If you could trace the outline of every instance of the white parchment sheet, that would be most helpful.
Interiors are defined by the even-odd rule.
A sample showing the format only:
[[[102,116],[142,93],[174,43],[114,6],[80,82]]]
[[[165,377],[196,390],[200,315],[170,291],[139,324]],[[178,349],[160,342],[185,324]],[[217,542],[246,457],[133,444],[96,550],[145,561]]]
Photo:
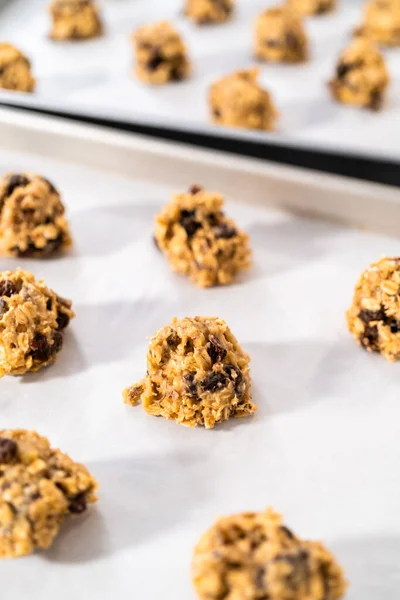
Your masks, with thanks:
[[[199,290],[171,271],[152,243],[152,219],[173,191],[149,181],[138,181],[50,161],[0,151],[0,171],[25,169],[43,173],[61,189],[68,211],[76,247],[68,257],[48,261],[0,260],[1,271],[19,265],[32,271],[63,296],[72,298],[77,315],[66,335],[64,348],[54,367],[23,378],[5,378],[0,381],[0,427],[35,429],[49,437],[52,443],[87,465],[100,482],[100,502],[84,515],[65,524],[52,549],[24,559],[0,562],[1,595],[14,600],[94,599],[194,600],[190,579],[191,550],[202,532],[220,515],[246,510],[261,510],[269,503],[284,514],[288,525],[304,537],[324,540],[337,556],[352,583],[348,600],[398,600],[400,590],[399,367],[358,349],[345,330],[344,315],[356,279],[362,269],[383,254],[400,254],[400,241],[291,216],[227,199],[227,211],[249,232],[254,252],[254,269],[233,287]],[[141,407],[129,408],[122,403],[121,389],[139,379],[145,372],[146,339],[175,315],[216,315],[225,319],[252,359],[254,398],[260,408],[255,418],[233,421],[211,431],[184,428],[172,422],[148,416]]]
[[[31,58],[38,85],[35,95],[0,93],[2,100],[76,113],[121,120],[125,122],[148,123],[255,140],[324,148],[387,157],[398,160],[400,156],[400,49],[385,50],[392,83],[386,106],[379,114],[335,104],[330,98],[326,84],[333,74],[338,54],[351,41],[350,33],[361,20],[363,0],[342,0],[334,14],[305,20],[311,43],[311,60],[303,65],[260,65],[260,81],[271,91],[281,114],[278,134],[270,134],[218,128],[208,123],[207,91],[211,83],[227,73],[253,65],[252,54],[253,23],[258,13],[269,5],[276,4],[276,0],[237,0],[237,12],[229,24],[197,28],[181,15],[183,0],[101,0],[106,28],[105,37],[81,43],[54,43],[47,38],[50,25],[46,0],[11,0],[0,11],[0,38],[16,44]],[[132,77],[133,50],[129,35],[139,25],[161,19],[170,19],[185,38],[194,67],[193,76],[186,82],[157,87],[147,87]]]

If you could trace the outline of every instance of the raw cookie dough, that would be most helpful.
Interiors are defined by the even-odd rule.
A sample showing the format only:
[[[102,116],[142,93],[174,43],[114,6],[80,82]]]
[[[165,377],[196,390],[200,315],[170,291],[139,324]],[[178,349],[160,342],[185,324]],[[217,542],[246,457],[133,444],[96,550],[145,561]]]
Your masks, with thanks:
[[[219,125],[265,130],[273,130],[278,114],[269,92],[261,87],[257,82],[258,74],[258,69],[250,69],[236,72],[221,79],[211,86],[209,94],[209,102],[212,120]]]
[[[370,0],[366,6],[363,23],[361,27],[356,30],[356,35],[362,35],[379,44],[386,46],[400,46],[400,0]]]
[[[45,258],[67,248],[71,245],[71,239],[63,205],[58,192],[51,182],[40,176],[25,173],[21,174],[7,173],[0,181],[0,253],[12,256]]]
[[[135,73],[138,78],[145,83],[150,84],[164,84],[171,81],[179,81],[185,79],[189,76],[191,68],[187,53],[186,47],[182,39],[178,33],[169,22],[165,21],[140,27],[133,35],[136,58],[136,64]]]
[[[133,406],[141,402],[145,410],[150,414],[173,420],[182,425],[189,426],[203,425],[207,428],[212,428],[218,423],[233,417],[244,417],[253,414],[257,407],[252,401],[249,366],[250,358],[241,348],[224,320],[213,317],[195,317],[179,320],[175,317],[170,324],[160,329],[151,339],[147,355],[147,374],[142,381],[125,390],[124,395],[125,402]]]
[[[47,439],[33,431],[19,430],[0,430],[0,558],[14,558],[30,554],[36,549],[48,548],[56,536],[65,517],[84,512],[88,504],[97,501],[95,493],[98,484],[84,466],[72,461],[70,457],[57,449],[52,449]]]
[[[400,257],[389,258],[385,257],[373,264],[363,272],[356,285],[352,304],[347,313],[347,322],[349,330],[359,344],[369,352],[377,352],[383,355],[388,360],[393,362],[400,359]]]
[[[267,509],[266,513],[244,513],[222,518],[202,536],[194,552],[192,571],[194,584],[199,598],[203,600],[336,600],[343,596],[346,588],[342,570],[330,552],[319,542],[303,541],[284,525],[279,514]]]
[[[159,248],[166,256],[172,269],[189,277],[198,287],[206,287],[230,284],[235,279],[239,272],[249,267],[251,262],[251,253],[247,234],[238,229],[234,221],[225,216],[222,210],[224,200],[221,194],[206,191],[199,186],[192,186],[188,193],[175,195],[172,200],[157,217],[155,227],[155,239]]]
[[[292,8],[301,14],[306,15],[320,15],[325,14],[334,10],[337,4],[337,0],[287,0],[287,4]]]
[[[50,12],[52,20],[52,28],[50,34],[51,39],[57,41],[90,39],[101,35],[103,31],[103,27],[98,9],[95,3],[91,0],[54,0],[50,5]]]
[[[63,345],[63,330],[68,326],[70,319],[74,317],[70,301],[60,297],[53,291],[45,286],[44,281],[36,281],[31,273],[18,269],[19,270],[0,272],[0,378],[5,375],[21,375],[27,372],[36,371],[54,362]]]
[[[28,58],[19,50],[10,44],[6,43],[0,43],[0,88],[8,90],[24,92],[32,92],[35,87],[35,80],[31,73],[31,64]]]
[[[356,38],[346,50],[340,56],[337,64],[335,77],[329,84],[334,99],[342,103],[378,110],[382,107],[385,93],[390,81],[384,58],[377,48],[368,40],[364,38]]]
[[[300,17],[293,11],[285,6],[268,9],[262,12],[258,17],[256,21],[255,34],[255,56],[262,60],[274,62],[288,62],[293,63],[306,61],[308,53],[308,40]]]
[[[186,0],[185,9],[184,11],[186,16],[198,24],[223,23],[231,16],[234,6],[234,0]]]

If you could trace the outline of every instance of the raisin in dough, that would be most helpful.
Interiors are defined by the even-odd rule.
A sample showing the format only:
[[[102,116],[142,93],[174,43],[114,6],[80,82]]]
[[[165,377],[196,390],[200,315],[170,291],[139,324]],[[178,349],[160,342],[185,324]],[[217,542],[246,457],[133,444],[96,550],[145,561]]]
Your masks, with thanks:
[[[0,558],[14,558],[30,554],[36,549],[44,549],[49,547],[58,533],[62,523],[68,515],[80,514],[86,510],[88,504],[96,501],[97,483],[84,466],[72,461],[70,457],[59,450],[51,448],[48,440],[33,431],[19,430],[0,430]]]
[[[141,402],[144,409],[150,414],[173,420],[182,425],[194,427],[198,424],[212,429],[217,423],[233,417],[244,417],[253,414],[257,408],[252,401],[249,366],[250,358],[241,348],[226,323],[221,319],[213,317],[196,317],[179,320],[174,318],[170,324],[160,329],[151,339],[147,355],[147,374],[141,382],[124,391],[124,400],[132,406]]]
[[[35,87],[35,80],[31,73],[31,64],[28,58],[19,50],[10,44],[6,43],[0,43],[0,88],[8,90],[24,92],[33,92]]]
[[[294,63],[306,61],[308,53],[308,40],[300,17],[293,11],[285,6],[268,9],[262,12],[258,17],[256,21],[255,34],[255,56],[259,59],[272,62],[285,62]]]
[[[400,46],[400,0],[370,0],[365,8],[364,20],[361,27],[356,30],[356,35],[362,35],[379,44],[385,46]]]
[[[186,47],[181,37],[169,22],[165,21],[140,27],[132,36],[134,41],[136,60],[135,75],[142,81],[147,84],[164,84],[171,81],[179,81],[185,79],[189,76],[191,68],[187,53]]]
[[[334,99],[340,102],[379,111],[382,106],[386,90],[390,81],[384,58],[377,48],[369,40],[362,38],[356,38],[346,50],[340,56],[337,64],[335,77],[330,83],[330,88]]]
[[[233,127],[267,130],[274,130],[278,114],[269,92],[261,87],[257,82],[258,74],[258,69],[250,69],[236,72],[221,79],[212,85],[209,92],[209,103],[212,119],[216,124]]]
[[[287,4],[292,8],[301,14],[310,16],[315,15],[322,15],[332,11],[336,8],[337,0],[287,0]]]
[[[207,192],[198,186],[192,186],[188,193],[175,195],[171,203],[167,205],[157,217],[155,228],[155,239],[159,248],[166,256],[172,269],[177,272],[189,276],[192,281],[200,287],[206,287],[230,284],[242,270],[246,269],[250,266],[251,258],[248,236],[236,226],[235,222],[224,215],[222,211],[223,198],[219,193]]]
[[[198,24],[222,23],[228,20],[233,11],[234,5],[234,0],[186,0],[184,12],[187,17]]]
[[[56,41],[77,40],[81,40],[93,38],[101,35],[103,31],[102,21],[96,4],[91,0],[54,0],[50,5],[50,11],[52,22],[52,28],[50,34],[50,38]]]
[[[74,314],[71,308],[71,302],[58,296],[55,292],[45,286],[44,281],[36,281],[32,274],[19,269],[15,271],[0,272],[0,377],[7,375],[21,375],[28,372],[34,372],[54,362],[63,345],[63,333]]]
[[[0,253],[8,256],[45,258],[68,248],[71,244],[71,239],[63,205],[58,192],[52,183],[42,177],[26,173],[22,174],[9,174],[4,175],[0,183]]]
[[[202,536],[195,549],[192,567],[193,582],[200,600],[336,600],[344,595],[346,585],[341,568],[332,555],[321,543],[302,540],[283,524],[280,515],[269,509],[264,513],[244,513],[222,518]]]
[[[400,257],[390,258],[385,257],[373,264],[362,273],[356,285],[352,304],[347,313],[347,322],[349,330],[356,340],[358,344],[368,351],[380,353],[387,359],[393,362],[400,359]]]

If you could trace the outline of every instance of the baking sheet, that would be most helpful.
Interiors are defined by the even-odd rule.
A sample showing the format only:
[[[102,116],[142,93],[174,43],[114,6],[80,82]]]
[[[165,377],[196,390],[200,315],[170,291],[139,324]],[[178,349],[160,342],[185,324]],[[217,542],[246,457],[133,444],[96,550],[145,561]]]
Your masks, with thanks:
[[[399,600],[400,580],[398,561],[400,543],[398,458],[400,449],[399,432],[398,367],[358,349],[345,331],[344,316],[359,271],[382,254],[400,254],[400,240],[305,219],[228,199],[227,211],[249,232],[254,252],[254,269],[234,286],[201,291],[170,271],[151,241],[153,217],[177,186],[157,183],[156,174],[143,179],[124,177],[99,169],[64,163],[54,147],[54,160],[0,148],[0,170],[30,170],[46,174],[63,193],[75,241],[74,251],[63,259],[47,261],[1,259],[1,270],[20,266],[31,270],[62,295],[72,298],[77,315],[67,333],[62,354],[51,368],[24,378],[4,378],[0,383],[0,427],[33,428],[48,436],[52,443],[86,464],[100,482],[100,502],[83,516],[66,523],[51,549],[28,558],[0,563],[0,575],[3,592],[14,600],[88,598],[109,600],[119,598],[194,600],[189,574],[192,548],[202,532],[220,515],[246,510],[260,510],[269,503],[284,514],[287,522],[299,535],[324,540],[343,565],[351,582],[348,600]],[[260,409],[254,418],[229,422],[211,431],[183,428],[174,423],[148,416],[140,407],[130,409],[122,404],[121,390],[144,375],[147,338],[174,316],[196,315],[218,315],[226,320],[252,359],[254,398]]]
[[[312,41],[312,60],[304,65],[260,65],[262,83],[271,90],[281,114],[278,133],[272,134],[218,128],[209,124],[206,99],[209,85],[224,74],[251,65],[252,27],[256,15],[265,7],[277,3],[272,0],[238,0],[238,12],[229,24],[197,28],[181,16],[181,0],[102,0],[102,6],[107,30],[104,38],[82,43],[53,43],[47,37],[49,22],[46,10],[47,0],[12,0],[0,13],[0,37],[21,47],[32,59],[39,86],[35,95],[1,92],[1,101],[100,118],[179,129],[292,146],[352,153],[396,160],[400,159],[400,49],[385,50],[392,81],[386,108],[379,114],[334,104],[325,87],[333,72],[337,55],[350,40],[349,33],[360,20],[363,0],[342,0],[340,10],[331,15],[307,20],[306,27]],[[160,19],[171,19],[186,39],[194,65],[194,75],[189,81],[157,88],[144,86],[132,77],[132,51],[129,35],[138,25]]]

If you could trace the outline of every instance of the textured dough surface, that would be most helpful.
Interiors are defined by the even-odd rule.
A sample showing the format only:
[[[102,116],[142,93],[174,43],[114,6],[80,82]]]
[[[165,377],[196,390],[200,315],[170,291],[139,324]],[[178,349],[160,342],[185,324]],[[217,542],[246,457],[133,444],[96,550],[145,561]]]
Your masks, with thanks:
[[[8,90],[24,92],[33,92],[35,87],[35,80],[31,73],[31,64],[28,58],[19,50],[10,44],[6,43],[0,43],[0,88]]]
[[[335,78],[329,83],[333,98],[340,102],[379,111],[382,106],[386,90],[390,81],[384,58],[378,49],[368,40],[364,38],[356,38],[351,44],[340,56],[337,64]]]
[[[202,536],[194,552],[192,571],[195,587],[200,599],[207,600],[336,600],[342,597],[346,588],[342,570],[328,550],[318,542],[304,541],[299,538],[283,524],[280,515],[269,509],[264,513],[244,513],[222,518]]]
[[[136,62],[135,71],[136,76],[142,81],[147,84],[164,84],[171,81],[179,81],[185,79],[189,76],[191,68],[187,53],[186,47],[181,37],[171,24],[166,21],[143,26],[136,30],[133,35]]]
[[[222,78],[211,86],[209,93],[209,103],[212,119],[216,124],[233,127],[267,130],[274,130],[278,114],[269,92],[261,87],[258,83],[258,69],[250,69],[235,72]]]
[[[400,46],[400,0],[371,0],[366,4],[363,23],[356,31],[356,35],[362,35],[379,44],[385,46]]]
[[[52,449],[47,439],[33,431],[19,430],[0,430],[0,558],[13,558],[30,554],[36,549],[48,548],[57,534],[65,517],[70,514],[78,514],[85,511],[88,503],[95,502],[97,483],[84,466],[72,461],[70,457],[57,449]]]
[[[251,257],[248,236],[236,226],[235,222],[224,215],[222,211],[223,203],[223,197],[217,193],[204,191],[200,186],[192,186],[188,193],[175,195],[172,200],[157,217],[155,227],[155,239],[159,248],[166,256],[172,269],[177,272],[190,277],[193,282],[200,287],[206,287],[230,284],[242,270],[247,269],[250,265]]]
[[[391,362],[400,359],[400,257],[390,258],[385,257],[373,264],[362,273],[356,285],[352,304],[347,313],[347,322],[349,330],[359,345],[371,352],[378,352]]]
[[[196,23],[199,24],[222,23],[228,20],[232,13],[234,8],[234,0],[186,0],[185,9],[185,15],[190,19]]]
[[[38,258],[47,257],[69,247],[72,243],[63,205],[58,192],[51,182],[42,177],[28,173],[18,174],[9,173],[4,175],[0,182],[0,252],[5,255],[20,257],[34,257]]]
[[[54,0],[50,5],[50,11],[52,22],[52,26],[50,36],[54,41],[81,40],[88,39],[100,36],[103,31],[102,23],[99,11],[94,1],[90,0]]]
[[[280,7],[275,7],[264,11],[256,18],[255,37],[255,56],[262,60],[273,62],[286,62],[293,63],[306,61],[308,53],[308,40],[300,17],[292,10],[285,6]]]
[[[251,359],[241,348],[226,323],[221,319],[213,317],[195,317],[179,320],[174,318],[170,324],[160,329],[151,339],[147,355],[147,374],[142,381],[124,391],[124,400],[132,406],[141,402],[144,409],[150,414],[173,420],[180,424],[193,427],[199,424],[211,429],[218,423],[233,417],[242,417],[250,415],[255,412],[256,408],[252,401],[249,363]]]
[[[287,4],[293,9],[300,13],[300,14],[312,16],[313,15],[322,15],[332,11],[336,8],[337,0],[287,0]]]
[[[43,281],[36,281],[31,273],[19,269],[15,271],[0,272],[0,377],[7,375],[20,375],[38,370],[54,362],[63,345],[63,333],[74,313],[71,308],[71,302],[60,297],[45,285]]]

